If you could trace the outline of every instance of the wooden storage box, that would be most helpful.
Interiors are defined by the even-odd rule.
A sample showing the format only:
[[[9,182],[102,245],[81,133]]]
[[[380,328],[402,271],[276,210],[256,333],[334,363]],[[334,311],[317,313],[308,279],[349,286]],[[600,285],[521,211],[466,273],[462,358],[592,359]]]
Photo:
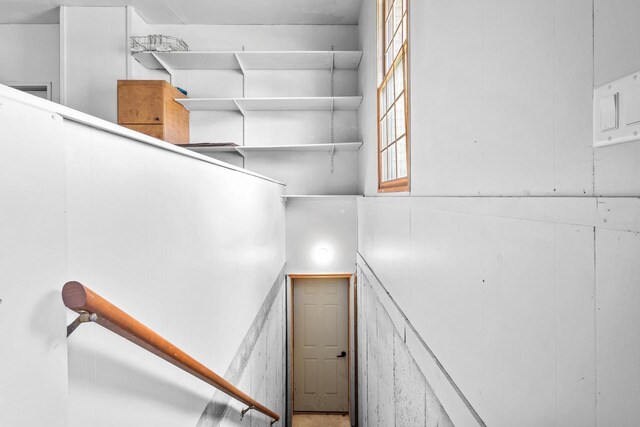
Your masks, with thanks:
[[[131,129],[174,144],[189,144],[189,111],[174,99],[178,98],[186,98],[186,96],[164,80],[118,80],[118,124]]]

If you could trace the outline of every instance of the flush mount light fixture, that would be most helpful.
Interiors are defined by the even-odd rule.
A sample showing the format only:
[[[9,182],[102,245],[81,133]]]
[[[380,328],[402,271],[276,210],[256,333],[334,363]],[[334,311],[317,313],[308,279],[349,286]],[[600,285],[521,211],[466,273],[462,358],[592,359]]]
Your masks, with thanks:
[[[318,264],[326,264],[330,262],[332,258],[333,252],[331,249],[331,246],[325,243],[320,243],[314,247],[312,253],[313,257]]]

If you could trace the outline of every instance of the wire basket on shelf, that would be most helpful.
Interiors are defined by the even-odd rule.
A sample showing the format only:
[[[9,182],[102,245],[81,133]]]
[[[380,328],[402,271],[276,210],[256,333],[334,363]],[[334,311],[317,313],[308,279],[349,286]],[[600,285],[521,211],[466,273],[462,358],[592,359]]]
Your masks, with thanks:
[[[186,51],[190,50],[187,44],[182,40],[173,36],[155,35],[149,35],[145,36],[131,36],[131,50],[134,52],[152,51],[159,52]]]

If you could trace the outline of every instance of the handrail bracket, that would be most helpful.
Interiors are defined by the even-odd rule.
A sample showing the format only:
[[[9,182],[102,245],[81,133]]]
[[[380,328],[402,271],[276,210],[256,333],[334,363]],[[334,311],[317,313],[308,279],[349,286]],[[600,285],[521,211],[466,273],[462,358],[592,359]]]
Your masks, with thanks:
[[[72,323],[67,326],[67,337],[69,337],[82,323],[95,322],[98,318],[95,313],[89,313],[85,311],[79,311],[79,315]]]
[[[241,412],[241,421],[242,421],[246,413],[252,410],[257,408],[254,406],[248,406],[248,407],[243,409]]]

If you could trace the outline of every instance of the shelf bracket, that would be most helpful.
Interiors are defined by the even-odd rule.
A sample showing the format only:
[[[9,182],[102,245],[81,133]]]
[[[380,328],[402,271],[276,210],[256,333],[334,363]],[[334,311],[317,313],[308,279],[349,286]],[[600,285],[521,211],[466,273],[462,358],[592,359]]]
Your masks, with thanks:
[[[169,75],[170,77],[170,84],[174,85],[174,70],[170,67],[169,67],[167,63],[163,60],[154,52],[151,52],[152,56],[158,61]]]
[[[94,313],[90,313],[82,311],[76,319],[72,323],[67,326],[67,338],[83,323],[93,322],[97,321],[98,316]]]

